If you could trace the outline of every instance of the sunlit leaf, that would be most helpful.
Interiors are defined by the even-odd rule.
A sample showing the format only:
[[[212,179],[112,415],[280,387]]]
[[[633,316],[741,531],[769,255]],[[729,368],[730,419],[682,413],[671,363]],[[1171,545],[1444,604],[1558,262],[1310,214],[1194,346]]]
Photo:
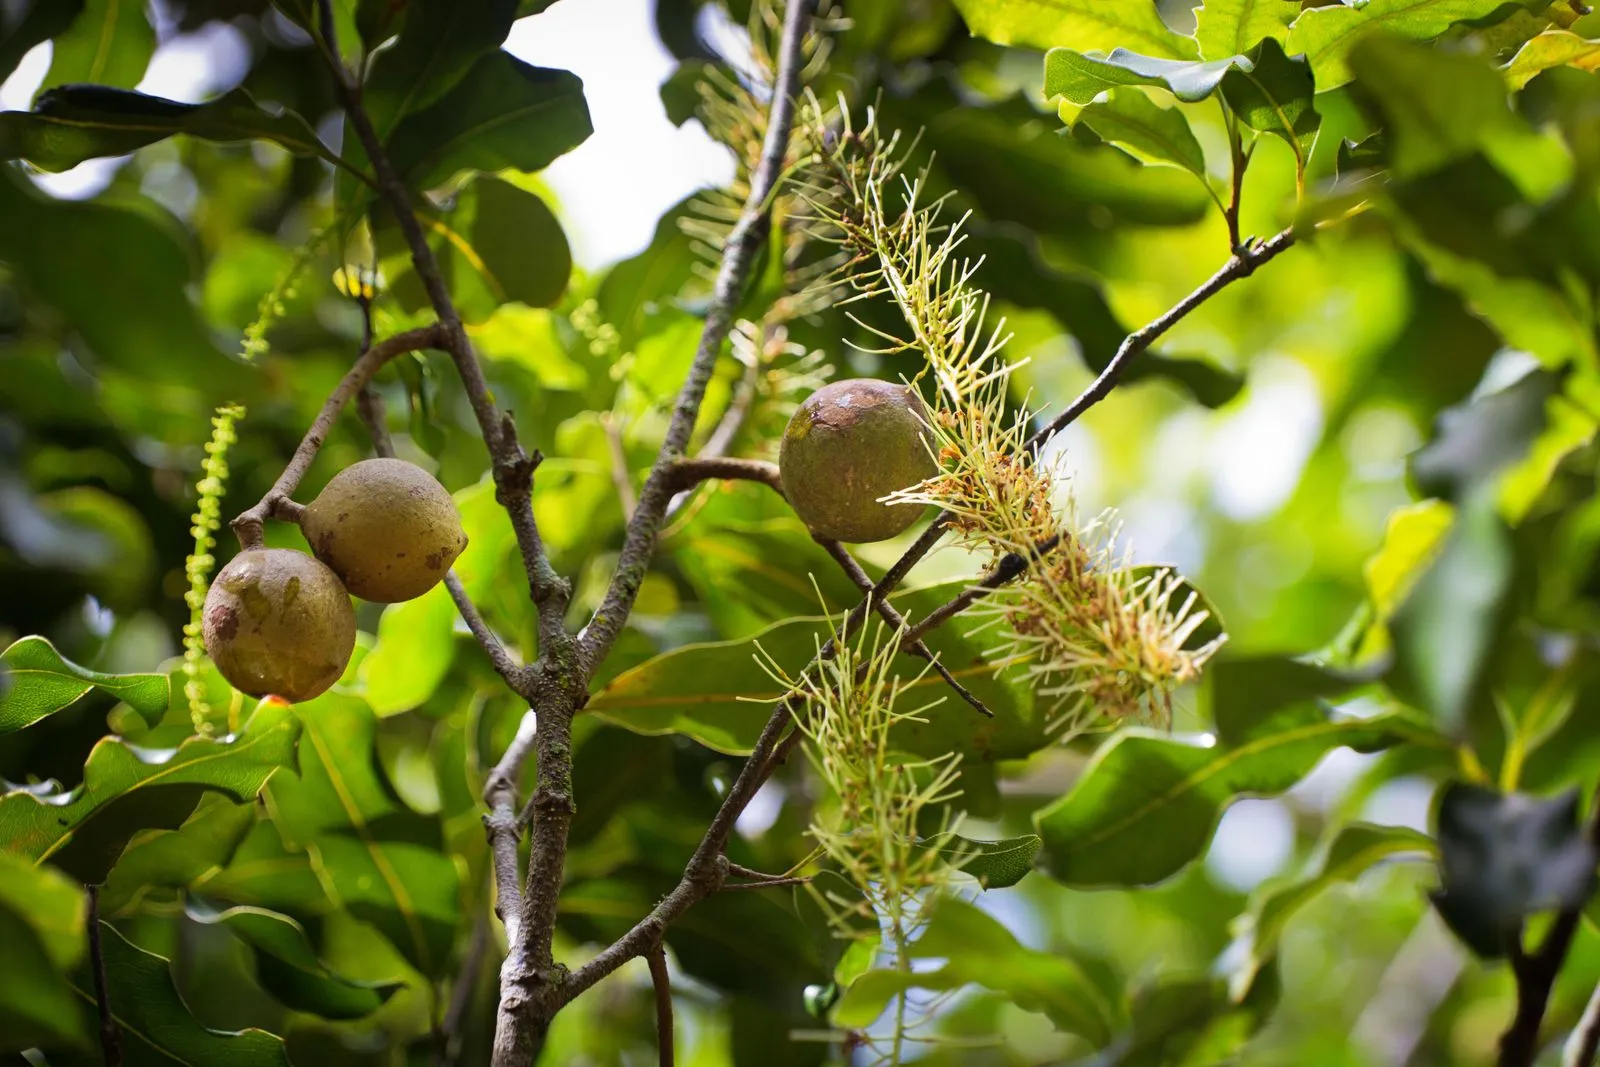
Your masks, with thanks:
[[[1304,54],[1311,63],[1319,90],[1326,91],[1350,81],[1351,73],[1346,61],[1353,47],[1380,34],[1418,41],[1431,40],[1460,22],[1487,20],[1516,6],[1503,0],[1369,0],[1361,5],[1336,4],[1306,9],[1294,23],[1285,48],[1290,55]]]
[[[1183,113],[1176,108],[1162,107],[1137,88],[1122,88],[1103,92],[1071,118],[1074,125],[1086,126],[1104,140],[1124,149],[1145,162],[1169,164],[1191,172],[1205,185],[1207,181],[1204,154]]]
[[[240,802],[252,799],[278,768],[291,765],[300,727],[290,707],[277,701],[263,701],[237,736],[217,739],[196,737],[169,751],[142,750],[115,738],[104,738],[93,748],[85,764],[83,784],[71,791],[46,794],[20,790],[0,797],[0,837],[11,851],[38,862],[50,861],[84,882],[101,882],[131,837],[144,828],[177,828],[191,813],[204,790],[218,791]]]
[[[1075,48],[1108,50],[1121,47],[1151,55],[1177,58],[1192,57],[1198,51],[1194,41],[1171,32],[1163,22],[1152,0],[956,0],[956,6],[973,34],[1000,43],[1041,49],[1068,44]]]
[[[1551,29],[1527,41],[1503,69],[1506,81],[1513,90],[1520,90],[1536,75],[1551,68],[1567,66],[1590,72],[1600,69],[1600,41],[1588,39],[1565,29]]]
[[[1196,11],[1197,26],[1195,33],[1202,58],[1214,60],[1248,53],[1265,39],[1273,39],[1281,42],[1287,37],[1290,24],[1300,12],[1299,0],[1207,0]]]
[[[1114,49],[1107,55],[1087,54],[1072,48],[1060,47],[1049,50],[1045,62],[1045,93],[1047,97],[1062,96],[1073,103],[1087,104],[1100,93],[1118,86],[1155,86],[1166,89],[1181,101],[1196,102],[1210,96],[1221,83],[1225,74],[1244,58],[1232,55],[1207,62],[1164,59],[1121,48]]]
[[[153,725],[166,713],[169,684],[164,674],[101,674],[68,661],[44,637],[30,636],[17,641],[0,653],[0,663],[4,665],[11,684],[0,693],[0,735],[18,730],[71,705],[93,688],[125,702]]]
[[[1279,136],[1289,144],[1304,165],[1321,120],[1313,105],[1314,85],[1311,70],[1303,59],[1286,57],[1277,39],[1269,38],[1250,54],[1251,66],[1238,65],[1226,72],[1222,81],[1222,96],[1240,120],[1255,130]]]
[[[443,582],[419,598],[387,607],[379,623],[377,644],[362,662],[360,670],[369,704],[381,716],[406,711],[425,703],[442,682],[454,658],[456,608]]]

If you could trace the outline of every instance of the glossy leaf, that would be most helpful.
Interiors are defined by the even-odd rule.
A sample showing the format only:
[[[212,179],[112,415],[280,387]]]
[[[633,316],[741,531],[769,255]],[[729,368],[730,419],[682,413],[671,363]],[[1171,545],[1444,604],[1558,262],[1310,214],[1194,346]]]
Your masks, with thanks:
[[[1181,110],[1159,106],[1139,89],[1130,87],[1106,91],[1082,108],[1073,119],[1074,126],[1086,126],[1104,140],[1126,150],[1145,162],[1174,165],[1195,175],[1204,185],[1207,181],[1204,154]]]
[[[1442,888],[1433,894],[1434,906],[1456,934],[1481,957],[1493,959],[1504,955],[1512,935],[1526,917],[1547,910],[1579,907],[1594,893],[1596,850],[1579,825],[1577,789],[1547,800],[1520,794],[1501,794],[1487,788],[1457,782],[1447,786],[1440,798],[1437,816]]]
[[[1487,19],[1511,7],[1503,0],[1371,0],[1359,5],[1338,4],[1306,9],[1294,23],[1285,48],[1290,55],[1304,54],[1312,66],[1319,90],[1326,91],[1348,82],[1352,76],[1346,61],[1353,47],[1380,34],[1418,41],[1429,41],[1461,22]]]
[[[392,164],[409,186],[430,189],[465,168],[489,172],[508,169],[534,173],[587,139],[593,129],[579,79],[569,72],[535,67],[497,51],[476,62],[456,87],[427,110],[412,115],[395,128],[388,145]]]
[[[220,912],[192,902],[187,909],[188,917],[203,924],[224,926],[254,950],[259,984],[287,1007],[331,1019],[352,1019],[366,1016],[383,1005],[404,983],[355,981],[330,970],[314,951],[302,926],[291,918],[262,908],[234,907]]]
[[[220,142],[268,140],[299,155],[316,155],[333,164],[341,161],[321,143],[305,120],[292,112],[273,113],[263,108],[242,88],[203,104],[189,104],[136,92],[91,85],[66,85],[44,93],[30,112],[0,111],[0,159],[23,159],[45,171],[64,171],[90,158],[121,155],[180,133]]]
[[[1300,12],[1299,0],[1206,0],[1195,12],[1197,23],[1195,35],[1203,59],[1214,60],[1248,53],[1264,40],[1271,39],[1281,42],[1287,37],[1290,25]]]
[[[189,816],[203,791],[218,791],[240,802],[252,799],[279,767],[291,766],[300,726],[288,706],[276,701],[263,701],[238,735],[225,738],[191,738],[172,751],[143,750],[108,736],[95,745],[85,764],[83,784],[69,792],[41,793],[17,790],[0,798],[0,837],[11,851],[37,862],[50,861],[84,883],[102,881],[133,834],[148,828],[176,828]]]
[[[0,653],[0,664],[4,665],[11,684],[0,695],[0,735],[21,729],[73,704],[93,688],[127,703],[153,726],[167,711],[169,683],[164,674],[101,674],[68,661],[44,637],[30,636],[17,641]]]
[[[1060,1030],[1081,1036],[1097,1047],[1110,1039],[1111,1010],[1093,982],[1077,964],[1065,955],[1035,951],[1022,945],[997,919],[959,898],[945,898],[936,905],[925,932],[910,946],[913,959],[945,959],[943,967],[919,972],[872,970],[855,980],[832,1011],[835,1025],[861,1029],[872,1024],[892,998],[910,989],[951,990],[972,983],[1004,993],[1023,1009],[1045,1014]]]
[[[1226,73],[1222,81],[1223,99],[1243,123],[1260,132],[1274,134],[1290,145],[1303,166],[1322,120],[1313,105],[1315,87],[1310,67],[1303,59],[1286,57],[1278,40],[1269,38],[1250,55],[1251,64],[1235,66]]]
[[[146,15],[146,4],[129,0],[86,0],[81,12],[66,31],[53,36],[51,65],[41,86],[45,89],[68,83],[87,83],[132,89],[142,80],[156,45],[156,34]]]
[[[1162,21],[1152,0],[956,0],[956,6],[973,34],[1000,43],[1041,49],[1069,43],[1075,48],[1109,50],[1124,47],[1151,55],[1178,58],[1191,57],[1198,51],[1193,40],[1171,32]]]
[[[369,705],[381,716],[403,712],[424,704],[443,681],[454,659],[456,609],[447,589],[442,582],[419,598],[386,607],[378,627],[378,642],[359,667]]]
[[[1045,93],[1047,97],[1062,96],[1075,104],[1087,104],[1102,92],[1120,86],[1157,86],[1170,92],[1180,101],[1197,102],[1211,95],[1221,83],[1225,74],[1244,58],[1236,55],[1204,62],[1166,59],[1118,48],[1103,56],[1063,47],[1050,49],[1045,58]]]
[[[555,305],[566,289],[572,266],[571,252],[559,222],[541,197],[499,178],[478,176],[455,197],[447,211],[425,210],[420,216],[437,260],[464,319],[475,324],[488,319],[503,303],[518,302],[534,308]],[[393,279],[393,292],[406,310],[428,308],[428,296],[410,264],[409,251],[403,237],[388,215],[380,215],[376,234],[378,249]]]
[[[275,821],[290,848],[307,850],[329,894],[357,917],[375,925],[413,965],[427,975],[437,975],[446,966],[461,907],[458,866],[442,851],[443,833],[437,820],[412,813],[400,800],[379,766],[375,744],[377,720],[370,706],[357,698],[331,693],[296,707],[304,724],[298,778],[285,777],[274,783],[269,795]]]
[[[1331,750],[1342,745],[1365,753],[1428,737],[1425,729],[1404,717],[1391,713],[1370,719],[1331,717],[1310,705],[1266,718],[1237,742],[1200,745],[1141,730],[1122,732],[1099,749],[1069,794],[1035,814],[1034,822],[1044,842],[1042,857],[1046,869],[1065,884],[1077,886],[1149,885],[1167,878],[1201,855],[1223,810],[1240,795],[1273,796],[1295,785]]]
[[[1248,957],[1232,977],[1236,990],[1249,987],[1262,967],[1275,956],[1287,922],[1300,910],[1333,885],[1355,881],[1379,863],[1398,856],[1429,857],[1436,851],[1432,838],[1405,827],[1355,823],[1343,827],[1327,842],[1305,872],[1267,882],[1252,896],[1249,908],[1238,921],[1242,936],[1248,941]]]
[[[979,880],[985,889],[1006,888],[1013,886],[1029,873],[1042,846],[1042,839],[1032,834],[1000,840],[978,840],[955,834],[919,841],[921,847],[936,852],[965,873]]]
[[[203,799],[193,814],[177,830],[145,830],[132,838],[109,874],[100,895],[101,914],[109,919],[133,912],[152,891],[186,889],[220,872],[228,865],[242,841],[256,824],[256,804],[235,804],[223,796]]]
[[[173,981],[169,961],[134,945],[108,923],[101,922],[100,932],[111,1013],[121,1032],[126,1067],[169,1067],[173,1064],[228,1064],[234,1067],[290,1067],[283,1040],[258,1028],[229,1033],[207,1028],[192,1015]],[[90,1053],[51,1053],[51,1063],[69,1067],[90,1067],[104,1062],[99,1048]],[[72,980],[77,995],[88,1005],[96,1004],[93,979],[87,968],[80,968]]]

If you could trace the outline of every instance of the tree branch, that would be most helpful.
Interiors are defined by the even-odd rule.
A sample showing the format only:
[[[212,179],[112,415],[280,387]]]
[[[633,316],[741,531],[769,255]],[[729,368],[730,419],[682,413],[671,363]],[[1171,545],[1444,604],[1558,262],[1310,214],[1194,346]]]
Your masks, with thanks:
[[[523,910],[522,880],[518,855],[522,826],[519,816],[518,786],[524,767],[535,746],[538,730],[538,716],[531,708],[523,717],[513,740],[486,779],[483,798],[489,810],[483,817],[494,865],[496,890],[496,911],[506,928],[509,943],[518,944]]]
[[[675,1057],[673,1008],[669,975],[664,950],[661,944],[657,942],[646,954],[654,992],[657,1024],[658,1062],[661,1067],[673,1067]]]
[[[579,656],[586,677],[592,677],[622,630],[654,553],[659,531],[673,496],[670,470],[687,449],[714,367],[732,323],[732,316],[770,227],[770,199],[782,172],[794,117],[802,63],[801,54],[814,0],[789,0],[785,13],[776,75],[764,144],[741,214],[726,242],[711,301],[692,366],[677,399],[661,449],[640,494],[637,507],[627,527],[617,566],[602,603],[578,638]]]
[[[87,884],[87,913],[86,920],[89,944],[90,959],[99,1025],[99,1038],[105,1067],[121,1067],[124,1061],[121,1032],[110,1008],[106,967],[102,948],[98,896],[99,885]]]
[[[1590,998],[1577,1026],[1570,1037],[1563,1056],[1562,1067],[1593,1067],[1600,1052],[1600,986],[1597,986]]]
[[[744,480],[764,484],[783,496],[784,492],[778,466],[768,461],[728,457],[697,456],[693,458],[678,459],[668,465],[662,477],[665,489],[673,493],[685,491],[707,480]]]
[[[384,364],[402,354],[432,347],[441,347],[444,332],[436,325],[407,331],[376,343],[358,358],[330,395],[277,480],[262,500],[233,519],[231,525],[243,549],[261,546],[265,518],[272,517],[293,521],[297,520],[299,507],[290,498],[318,453],[342,410]]]
[[[1511,944],[1510,961],[1516,983],[1517,1005],[1512,1021],[1500,1039],[1498,1067],[1533,1067],[1540,1050],[1540,1032],[1547,1009],[1550,995],[1580,924],[1583,912],[1581,905],[1564,909],[1558,913],[1537,950],[1530,955],[1523,948],[1520,931]],[[1585,832],[1591,845],[1600,848],[1600,795],[1596,795]]]

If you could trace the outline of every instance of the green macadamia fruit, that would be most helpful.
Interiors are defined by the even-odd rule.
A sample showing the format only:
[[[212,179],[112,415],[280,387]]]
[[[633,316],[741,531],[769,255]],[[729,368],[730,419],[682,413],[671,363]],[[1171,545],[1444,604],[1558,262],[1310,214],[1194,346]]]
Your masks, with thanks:
[[[784,431],[779,462],[785,494],[798,515],[817,537],[855,543],[880,541],[901,533],[919,517],[924,507],[916,504],[883,504],[879,498],[915,485],[936,474],[939,469],[928,449],[927,413],[919,395],[905,386],[877,379],[851,379],[832,383],[816,391],[801,404]]]
[[[202,628],[205,648],[220,672],[234,687],[254,697],[277,696],[291,702],[307,701],[321,694],[340,678],[351,656],[356,636],[356,617],[347,591],[332,570],[303,552],[287,549],[259,548],[242,551],[215,576],[203,607]]]
[[[453,498],[436,479],[418,466],[399,459],[379,458],[359,462],[339,472],[305,510],[300,525],[315,555],[336,573],[351,593],[365,600],[380,603],[404,602],[420,596],[440,582],[468,543]]]

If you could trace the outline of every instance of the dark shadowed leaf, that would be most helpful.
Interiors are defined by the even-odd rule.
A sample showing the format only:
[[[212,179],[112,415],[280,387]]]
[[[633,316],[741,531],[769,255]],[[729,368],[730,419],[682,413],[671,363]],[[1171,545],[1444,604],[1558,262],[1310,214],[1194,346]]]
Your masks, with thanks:
[[[122,1033],[125,1067],[170,1067],[174,1064],[226,1064],[232,1067],[290,1067],[282,1039],[258,1028],[231,1033],[207,1028],[191,1014],[174,983],[168,960],[129,943],[110,923],[102,922],[100,929],[110,1010]],[[51,1053],[51,1063],[72,1067],[98,1067],[104,1060],[98,1047],[91,1053]],[[87,1005],[95,1005],[94,980],[86,967],[81,967],[72,980],[76,993]]]
[[[1506,0],[1370,0],[1360,5],[1336,4],[1307,9],[1293,24],[1285,49],[1291,55],[1304,54],[1313,68],[1319,90],[1326,91],[1350,81],[1351,74],[1346,59],[1356,45],[1380,34],[1418,41],[1432,40],[1459,22],[1490,20],[1496,15],[1509,14],[1517,5]]]
[[[1522,458],[1545,426],[1547,401],[1559,392],[1562,378],[1558,373],[1535,369],[1504,388],[1472,399],[1438,414],[1432,439],[1410,458],[1410,473],[1421,493],[1459,502],[1478,486],[1491,483],[1504,468]]]
[[[480,0],[474,3],[459,3],[454,0],[407,0],[400,34],[394,45],[375,57],[363,89],[363,102],[380,141],[386,142],[405,118],[430,106],[457,86],[481,57],[500,48],[515,16],[516,0]]]
[[[1273,134],[1287,141],[1303,165],[1320,124],[1320,116],[1312,105],[1315,88],[1310,65],[1302,58],[1288,58],[1277,39],[1269,38],[1250,54],[1251,66],[1238,65],[1227,72],[1222,81],[1222,96],[1242,122],[1260,132]]]
[[[256,804],[236,804],[221,795],[203,799],[193,814],[177,830],[145,830],[131,839],[110,873],[100,895],[101,914],[109,919],[134,911],[152,890],[183,890],[225,868],[256,821]]]
[[[1217,60],[1248,53],[1263,40],[1272,39],[1281,42],[1287,37],[1290,25],[1300,12],[1299,0],[1205,0],[1204,5],[1196,9],[1196,35],[1202,59]]]
[[[165,714],[168,702],[168,679],[163,674],[101,674],[65,660],[44,637],[31,636],[19,640],[0,653],[11,684],[0,692],[0,735],[18,730],[71,705],[92,689],[97,689],[130,705],[153,726]]]
[[[235,907],[219,912],[196,901],[187,906],[187,915],[197,922],[224,926],[253,949],[256,961],[257,977],[262,987],[287,1007],[332,1019],[355,1019],[369,1014],[384,1004],[403,983],[355,981],[333,972],[315,953],[302,926],[287,916],[261,908]]]
[[[90,158],[121,155],[180,133],[220,142],[267,139],[299,155],[315,155],[337,165],[341,160],[324,146],[304,119],[292,112],[270,113],[241,88],[203,104],[188,104],[136,92],[93,85],[67,85],[43,93],[31,112],[0,111],[0,159],[23,159],[45,171],[64,171]]]
[[[155,32],[147,16],[145,4],[123,0],[86,0],[79,15],[64,32],[53,36],[51,64],[42,84],[43,89],[70,83],[88,83],[131,89],[142,81],[156,44]]]
[[[29,0],[20,6],[7,9],[12,12],[9,20],[0,17],[0,82],[8,78],[26,53],[35,46],[67,30],[85,7],[85,0]]]
[[[333,906],[312,864],[311,857],[304,852],[293,852],[284,846],[278,827],[269,819],[260,817],[247,832],[223,869],[202,874],[191,886],[192,891],[205,897],[235,904],[259,906],[304,917],[327,912]]]
[[[1502,794],[1484,787],[1457,782],[1448,785],[1440,797],[1437,818],[1442,888],[1433,894],[1434,905],[1451,928],[1479,956],[1492,959],[1505,955],[1510,937],[1524,919],[1540,911],[1579,907],[1592,895],[1595,880],[1596,851],[1579,827],[1577,790],[1549,800],[1518,794]]]
[[[237,736],[218,739],[194,737],[171,751],[142,750],[115,738],[103,738],[92,750],[84,767],[83,784],[70,791],[45,794],[19,790],[0,797],[0,837],[12,851],[40,863],[47,859],[83,882],[102,882],[132,835],[146,828],[176,828],[190,815],[204,790],[218,791],[240,802],[252,799],[278,768],[292,765],[300,725],[288,706],[276,701],[263,701]]]
[[[1270,730],[1275,719],[1291,725],[1302,721],[1315,701],[1333,698],[1378,678],[1378,670],[1347,671],[1288,656],[1268,655],[1244,658],[1220,658],[1208,667],[1212,721],[1223,744],[1237,745]]]
[[[973,905],[956,898],[946,898],[936,905],[926,930],[911,946],[913,958],[946,960],[940,969],[912,973],[884,970],[870,971],[855,980],[832,1011],[835,1024],[848,1027],[870,1026],[893,997],[909,989],[950,990],[974,983],[1006,994],[1021,1008],[1047,1015],[1060,1030],[1081,1036],[1097,1047],[1109,1040],[1114,1011],[1082,968],[1065,954],[1040,952],[1023,946],[999,921]]]
[[[66,977],[86,949],[84,890],[50,867],[37,867],[21,857],[0,850],[0,956],[5,962],[0,968],[0,1052],[16,1052],[36,1045],[87,1044],[83,1010]]]
[[[919,841],[921,847],[935,852],[967,874],[979,880],[986,889],[1005,888],[1015,885],[1032,870],[1034,861],[1042,846],[1042,839],[1032,834],[1000,840],[978,840],[955,834]]]
[[[1069,42],[1076,48],[1107,50],[1125,48],[1157,56],[1184,58],[1197,54],[1194,40],[1169,31],[1152,3],[1147,0],[956,0],[956,6],[973,34],[1000,43],[1041,49]]]

